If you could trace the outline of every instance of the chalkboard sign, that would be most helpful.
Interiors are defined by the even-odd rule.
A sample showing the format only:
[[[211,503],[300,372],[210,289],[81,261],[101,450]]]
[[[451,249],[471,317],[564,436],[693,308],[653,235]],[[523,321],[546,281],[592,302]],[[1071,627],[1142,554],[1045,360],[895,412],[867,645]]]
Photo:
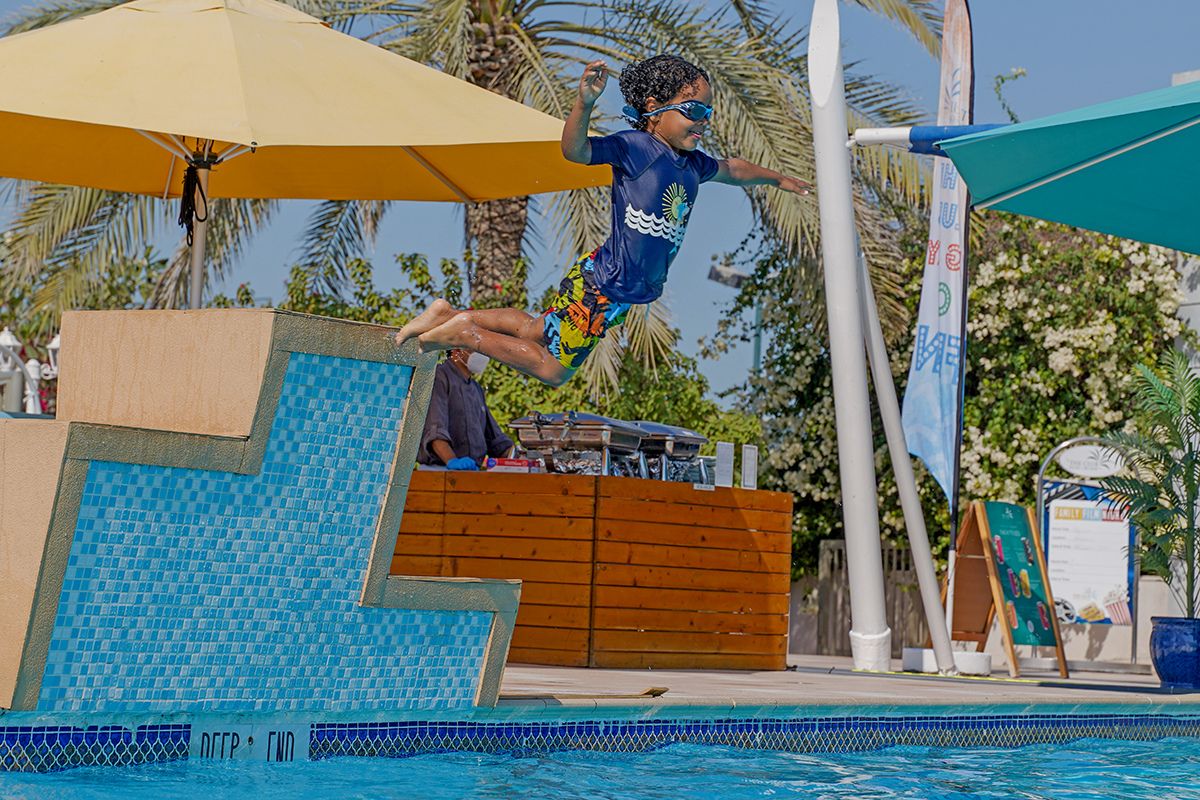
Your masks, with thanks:
[[[983,504],[986,512],[987,538],[990,542],[1003,603],[997,603],[1003,620],[1010,631],[1014,644],[1042,646],[1054,646],[1058,643],[1054,625],[1054,606],[1038,555],[1038,538],[1030,523],[1029,516],[1024,508],[1008,503],[988,502]]]
[[[998,615],[1008,658],[1010,675],[1019,676],[1019,666],[1014,645],[1052,646],[1056,648],[1060,674],[1066,678],[1068,673],[1040,540],[1032,512],[1020,506],[1001,502],[985,502],[970,504],[957,540],[959,553],[955,577],[955,602],[952,636],[955,641],[973,641],[983,650],[994,618]]]

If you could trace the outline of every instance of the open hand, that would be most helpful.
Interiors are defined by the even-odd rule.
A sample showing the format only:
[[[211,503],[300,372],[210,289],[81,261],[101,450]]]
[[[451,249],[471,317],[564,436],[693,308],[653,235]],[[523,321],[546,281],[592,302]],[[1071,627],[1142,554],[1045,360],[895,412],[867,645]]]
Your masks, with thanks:
[[[810,183],[788,176],[782,176],[779,180],[777,187],[784,191],[802,195],[807,195],[811,193],[812,187]]]
[[[588,105],[594,104],[604,90],[608,77],[606,62],[597,60],[590,63],[586,66],[580,82],[579,95],[582,102]]]

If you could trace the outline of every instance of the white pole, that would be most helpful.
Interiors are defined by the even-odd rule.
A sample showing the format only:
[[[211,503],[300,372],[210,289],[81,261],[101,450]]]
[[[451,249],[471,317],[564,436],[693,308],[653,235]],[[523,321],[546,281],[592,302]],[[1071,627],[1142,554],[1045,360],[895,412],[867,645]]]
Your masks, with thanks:
[[[808,57],[823,267],[832,368],[842,501],[852,613],[851,645],[855,669],[882,671],[890,670],[891,632],[887,624],[875,478],[873,444],[858,284],[858,262],[851,183],[843,73],[840,49],[840,28],[836,0],[817,0],[813,10]]]
[[[40,400],[39,388],[41,365],[37,359],[31,358],[24,365],[25,372],[24,389],[24,412],[30,414],[41,414],[43,410]]]
[[[948,555],[947,574],[947,585],[945,619],[947,626],[947,630],[952,638],[953,633],[953,629],[955,589],[955,580],[957,548],[949,549]],[[957,531],[952,529],[952,535],[957,538]]]
[[[900,408],[866,262],[859,250],[859,271],[865,321],[864,330],[877,400],[888,443],[891,460],[899,494],[912,556],[938,670],[942,674],[957,674],[945,616],[942,609],[939,586],[920,501],[902,424]]]
[[[208,220],[207,194],[210,169],[207,165],[197,165],[198,184],[195,199],[195,207],[198,213],[204,215],[196,218],[194,222],[191,253],[190,276],[189,307],[193,309],[201,308],[205,270],[205,249]]]

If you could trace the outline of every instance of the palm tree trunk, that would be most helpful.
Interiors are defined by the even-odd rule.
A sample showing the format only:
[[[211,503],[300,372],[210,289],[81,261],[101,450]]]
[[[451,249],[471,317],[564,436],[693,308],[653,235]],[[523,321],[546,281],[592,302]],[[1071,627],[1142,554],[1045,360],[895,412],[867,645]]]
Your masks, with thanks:
[[[467,205],[465,211],[465,245],[474,253],[474,268],[470,276],[471,301],[474,307],[523,306],[525,301],[524,271],[519,268],[528,221],[528,196]],[[513,83],[514,67],[521,56],[509,31],[517,24],[511,16],[497,12],[495,2],[475,2],[472,12],[475,35],[474,46],[469,56],[467,77],[470,82],[511,99],[516,99]]]
[[[468,247],[474,252],[474,266],[470,282],[472,306],[480,307],[525,306],[525,285],[517,285],[524,272],[516,268],[522,256],[522,247],[528,220],[528,197],[518,197],[468,205],[466,209],[466,235]]]

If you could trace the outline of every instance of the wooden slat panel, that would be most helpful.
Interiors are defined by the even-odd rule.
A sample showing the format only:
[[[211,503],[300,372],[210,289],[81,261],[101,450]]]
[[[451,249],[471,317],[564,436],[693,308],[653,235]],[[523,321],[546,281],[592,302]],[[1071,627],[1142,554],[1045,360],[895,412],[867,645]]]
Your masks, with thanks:
[[[522,602],[519,607],[517,618],[517,626],[531,626],[582,629],[587,630],[589,623],[589,611],[587,606],[539,605],[529,604]]]
[[[410,488],[405,498],[404,514],[405,518],[410,512],[420,512],[440,514],[443,512],[444,499],[445,495],[441,492],[420,491]]]
[[[522,579],[522,595],[509,661],[584,666],[589,662],[589,641],[596,647],[591,662],[599,666],[677,668],[782,669],[786,642],[791,537],[790,497],[783,495],[727,489],[696,491],[690,485],[576,476],[419,472],[413,475],[392,567],[396,574]]]
[[[622,669],[705,669],[728,670],[783,670],[786,666],[786,656],[725,654],[683,653],[608,652],[595,652],[591,660],[592,666],[603,668]]]
[[[669,504],[618,498],[599,497],[597,501],[597,520],[661,521],[669,523],[698,525],[739,530],[791,531],[791,514],[782,512],[718,508],[689,504]],[[452,495],[446,495],[448,504]]]
[[[396,575],[427,576],[445,576],[451,574],[444,571],[443,559],[439,556],[419,556],[399,555],[392,559],[390,573]]]
[[[792,542],[790,530],[779,532],[733,530],[685,524],[677,525],[663,522],[598,520],[597,525],[597,538],[601,540],[663,544],[720,549],[743,550],[791,554]]]
[[[584,518],[541,517],[533,516],[509,516],[502,514],[464,514],[450,513],[443,516],[445,532],[449,534],[466,534],[505,537],[509,536],[588,540],[593,539],[593,521],[590,517]]]
[[[565,584],[526,580],[522,585],[520,603],[522,609],[526,604],[539,605],[548,605],[587,608],[590,602],[591,588],[589,584]]]
[[[446,473],[446,486],[447,493],[464,493],[477,494],[496,493],[521,496],[538,495],[554,495],[591,499],[595,494],[595,477],[587,476],[490,472],[471,473]]]
[[[596,564],[596,585],[690,589],[745,591],[772,594],[786,594],[790,587],[790,579],[788,574],[767,574],[712,570],[699,570],[682,568]]]
[[[445,513],[482,514],[492,514],[508,516],[581,517],[589,519],[593,518],[593,501],[591,497],[582,498],[550,495],[484,494],[473,494],[457,492],[445,494]]]
[[[599,479],[598,496],[642,500],[650,499],[655,501],[674,504],[678,503],[731,508],[739,508],[792,513],[792,496],[787,493],[724,487],[715,487],[710,490],[697,490],[689,483],[657,481],[649,491],[644,479],[605,477]]]
[[[497,578],[512,579],[518,578],[527,581],[539,581],[564,584],[589,584],[592,570],[592,565],[568,562],[452,557],[446,557],[447,574],[457,577]]]
[[[513,664],[530,664],[575,667],[584,667],[589,666],[586,651],[573,651],[527,648],[510,648],[508,663]]]
[[[598,630],[594,632],[593,647],[596,652],[605,651],[699,653],[726,653],[756,655],[786,655],[787,634],[770,635],[726,634],[650,631],[620,631]]]
[[[524,625],[515,627],[511,647],[571,651],[585,655],[588,647],[589,634],[588,630],[565,629]]]
[[[443,493],[446,487],[446,472],[441,470],[418,470],[413,471],[409,485],[409,490],[428,491]]]
[[[789,597],[785,594],[770,594],[742,592],[686,590],[597,585],[595,589],[595,599],[597,614],[601,608],[683,610],[705,609],[720,612],[776,614],[787,614],[789,610]]]
[[[445,539],[442,535],[409,534],[401,531],[397,538],[396,548],[394,552],[395,556],[441,556]]]
[[[603,563],[649,565],[668,564],[677,567],[739,571],[757,573],[790,573],[791,554],[756,552],[645,544],[601,542],[597,545],[596,560]]]
[[[442,535],[444,516],[440,513],[434,513],[410,511],[406,509],[403,515],[400,528],[401,533]]]
[[[597,608],[594,612],[594,625],[597,630],[628,630],[763,634],[768,635],[786,635],[788,631],[788,618],[786,614],[749,614],[639,609],[619,609]]]
[[[528,539],[509,537],[472,536],[444,536],[444,555],[449,556],[476,558],[494,558],[510,560],[522,559],[527,560],[578,562],[590,564],[592,559],[592,542],[578,540],[556,541],[548,539]]]

